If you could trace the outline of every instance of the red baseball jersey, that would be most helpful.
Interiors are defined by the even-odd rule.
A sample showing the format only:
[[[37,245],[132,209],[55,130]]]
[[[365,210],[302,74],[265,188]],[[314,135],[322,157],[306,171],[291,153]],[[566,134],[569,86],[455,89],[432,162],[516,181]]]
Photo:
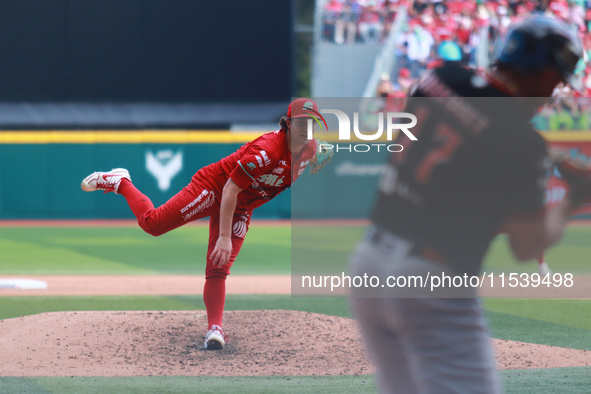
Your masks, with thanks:
[[[219,161],[199,170],[196,176],[218,191],[220,196],[223,188],[230,177],[243,191],[238,194],[237,209],[250,211],[264,204],[288,188],[303,172],[315,154],[317,147],[317,143],[315,139],[309,141],[307,145],[297,154],[292,154],[289,150],[285,131],[278,130],[271,133],[267,133],[244,145],[235,152]]]

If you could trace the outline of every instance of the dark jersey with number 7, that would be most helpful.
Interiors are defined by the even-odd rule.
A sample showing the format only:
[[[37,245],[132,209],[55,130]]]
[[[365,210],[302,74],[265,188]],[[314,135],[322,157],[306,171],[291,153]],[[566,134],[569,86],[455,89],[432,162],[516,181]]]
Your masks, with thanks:
[[[391,155],[385,172],[380,181],[378,198],[372,214],[372,222],[413,242],[415,251],[432,250],[459,273],[477,274],[492,238],[498,233],[503,222],[509,216],[528,215],[544,209],[544,189],[547,160],[546,142],[530,125],[532,113],[524,108],[522,99],[513,98],[501,84],[468,68],[453,64],[448,64],[428,72],[409,100],[406,110],[417,117],[417,125],[410,130],[419,139],[413,142],[401,132],[395,142],[404,146],[403,151]]]

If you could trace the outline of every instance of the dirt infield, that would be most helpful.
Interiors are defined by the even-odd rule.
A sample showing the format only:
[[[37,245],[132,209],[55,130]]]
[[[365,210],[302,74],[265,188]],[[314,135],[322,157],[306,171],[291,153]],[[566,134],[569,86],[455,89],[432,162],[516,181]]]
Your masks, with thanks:
[[[163,375],[206,376],[320,375],[352,375],[373,373],[373,367],[366,359],[353,319],[303,312],[277,310],[226,312],[225,327],[232,338],[224,351],[203,351],[203,327],[207,326],[204,312],[62,312],[48,313],[0,321],[0,368],[3,376],[140,376]],[[494,340],[500,369],[544,368],[591,365],[591,352],[508,341]]]
[[[275,310],[271,311],[231,311],[225,313],[224,327],[231,339],[224,351],[203,351],[203,337],[207,324],[205,312],[201,311],[54,312],[0,321],[0,370],[3,376],[129,376],[174,375],[199,376],[319,375],[370,374],[373,370],[364,353],[354,321],[346,318],[303,312]],[[99,277],[49,277],[33,277],[46,280],[49,286],[47,290],[0,290],[0,295],[129,295],[152,294],[201,294],[204,278],[191,276]],[[591,365],[591,352],[587,351],[493,339],[499,369],[551,368]],[[290,294],[290,276],[271,276],[267,277],[237,276],[228,280],[228,294]]]
[[[47,289],[39,290],[0,289],[0,296],[58,296],[81,295],[189,295],[202,294],[205,279],[204,275],[169,275],[135,276],[27,276],[27,278],[47,282]],[[277,276],[231,276],[227,281],[227,294],[290,294],[291,288],[291,278],[287,275],[279,275]],[[19,279],[23,276],[0,276],[0,282],[4,279]]]
[[[45,376],[50,375],[85,376],[89,375],[106,376],[183,375],[197,376],[284,375],[330,375],[371,373],[371,367],[362,355],[362,350],[352,323],[349,319],[303,312],[283,311],[244,311],[226,313],[225,328],[232,337],[224,351],[203,351],[203,330],[207,325],[205,312],[81,312],[49,313],[0,321],[0,331],[5,333],[0,339],[0,368],[6,376]]]
[[[138,227],[137,221],[132,219],[67,219],[63,220],[49,219],[32,220],[24,219],[13,220],[3,219],[0,222],[0,227],[90,227]],[[257,219],[252,222],[259,226],[279,227],[291,225],[291,220]],[[209,219],[199,219],[184,226],[198,226],[205,227],[209,226]],[[360,221],[358,220],[353,223],[367,224],[367,221]]]
[[[62,220],[50,219],[31,220],[25,219],[18,219],[14,220],[6,219],[0,219],[0,227],[85,227],[89,226],[98,227],[122,226],[131,227],[137,227],[137,221],[132,219],[92,219],[88,220],[82,219],[66,219]],[[250,222],[258,227],[263,226],[278,227],[289,225],[316,225],[339,226],[365,226],[369,225],[370,221],[366,219],[338,219],[316,220],[304,219],[306,220],[296,220],[256,219]],[[591,219],[574,219],[569,222],[568,226],[591,226]],[[201,219],[186,225],[190,226],[208,226],[208,219]]]
[[[2,282],[6,279],[11,280],[24,278],[20,276],[0,276],[0,296],[46,296],[95,295],[201,295],[205,280],[204,275],[169,275],[117,276],[28,276],[27,279],[33,279],[47,282],[47,289],[39,290],[23,290],[2,288]],[[480,289],[480,294],[484,297],[547,298],[588,298],[591,293],[591,275],[577,275],[574,279],[574,286],[548,287],[541,286],[535,287],[510,287],[507,277],[504,286],[500,286],[500,279],[495,278],[496,286],[490,287],[490,280]],[[227,283],[227,294],[291,294],[292,287],[291,276],[287,275],[263,276],[229,276]],[[322,296],[327,294],[328,288],[307,289],[306,294]],[[347,290],[336,288],[332,295],[347,296]]]

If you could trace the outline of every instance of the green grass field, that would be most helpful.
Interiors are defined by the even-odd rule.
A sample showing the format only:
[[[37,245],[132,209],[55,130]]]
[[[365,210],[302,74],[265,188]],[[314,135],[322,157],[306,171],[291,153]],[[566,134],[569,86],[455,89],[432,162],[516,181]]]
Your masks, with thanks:
[[[0,227],[0,275],[119,275],[202,274],[208,227],[188,226],[157,238],[150,237],[135,227],[34,227],[30,228]],[[168,376],[164,377],[103,378],[94,377],[82,378],[58,377],[13,378],[0,377],[0,393],[91,393],[120,392],[129,393],[232,392],[335,392],[376,392],[373,376],[285,377],[251,377],[229,378]],[[484,301],[493,337],[579,349],[591,350],[591,299],[520,299],[496,298]],[[201,296],[101,296],[11,297],[0,297],[0,320],[50,311],[101,310],[203,310]],[[232,269],[233,275],[272,274],[291,274],[290,250],[292,231],[297,232],[299,242],[317,242],[319,234],[332,233],[326,228],[315,231],[285,226],[259,226],[255,223],[251,228],[238,260]],[[591,367],[536,370],[514,370],[500,372],[508,393],[581,393],[591,391]],[[350,317],[346,298],[295,298],[285,295],[228,295],[226,310],[287,309]],[[587,273],[591,271],[588,260],[590,227],[573,227],[568,230],[563,243],[547,254],[547,260],[554,270],[562,272]],[[536,271],[536,264],[514,265],[503,239],[498,238],[493,245],[484,265],[490,270]],[[318,246],[318,253],[336,253],[346,258],[363,228],[336,228],[325,250]],[[334,250],[341,235],[351,241],[340,242],[341,250]]]

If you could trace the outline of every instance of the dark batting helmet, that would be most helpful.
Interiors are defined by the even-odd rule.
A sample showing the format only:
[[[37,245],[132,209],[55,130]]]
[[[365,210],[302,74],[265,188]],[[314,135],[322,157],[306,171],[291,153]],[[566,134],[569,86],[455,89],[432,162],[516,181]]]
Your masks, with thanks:
[[[569,25],[553,17],[539,15],[528,17],[511,25],[497,48],[495,63],[499,65],[503,65],[518,73],[523,74],[551,69],[557,70],[563,78],[567,82],[576,89],[580,89],[581,83],[574,74],[577,64],[583,55],[582,45],[578,37]]]

